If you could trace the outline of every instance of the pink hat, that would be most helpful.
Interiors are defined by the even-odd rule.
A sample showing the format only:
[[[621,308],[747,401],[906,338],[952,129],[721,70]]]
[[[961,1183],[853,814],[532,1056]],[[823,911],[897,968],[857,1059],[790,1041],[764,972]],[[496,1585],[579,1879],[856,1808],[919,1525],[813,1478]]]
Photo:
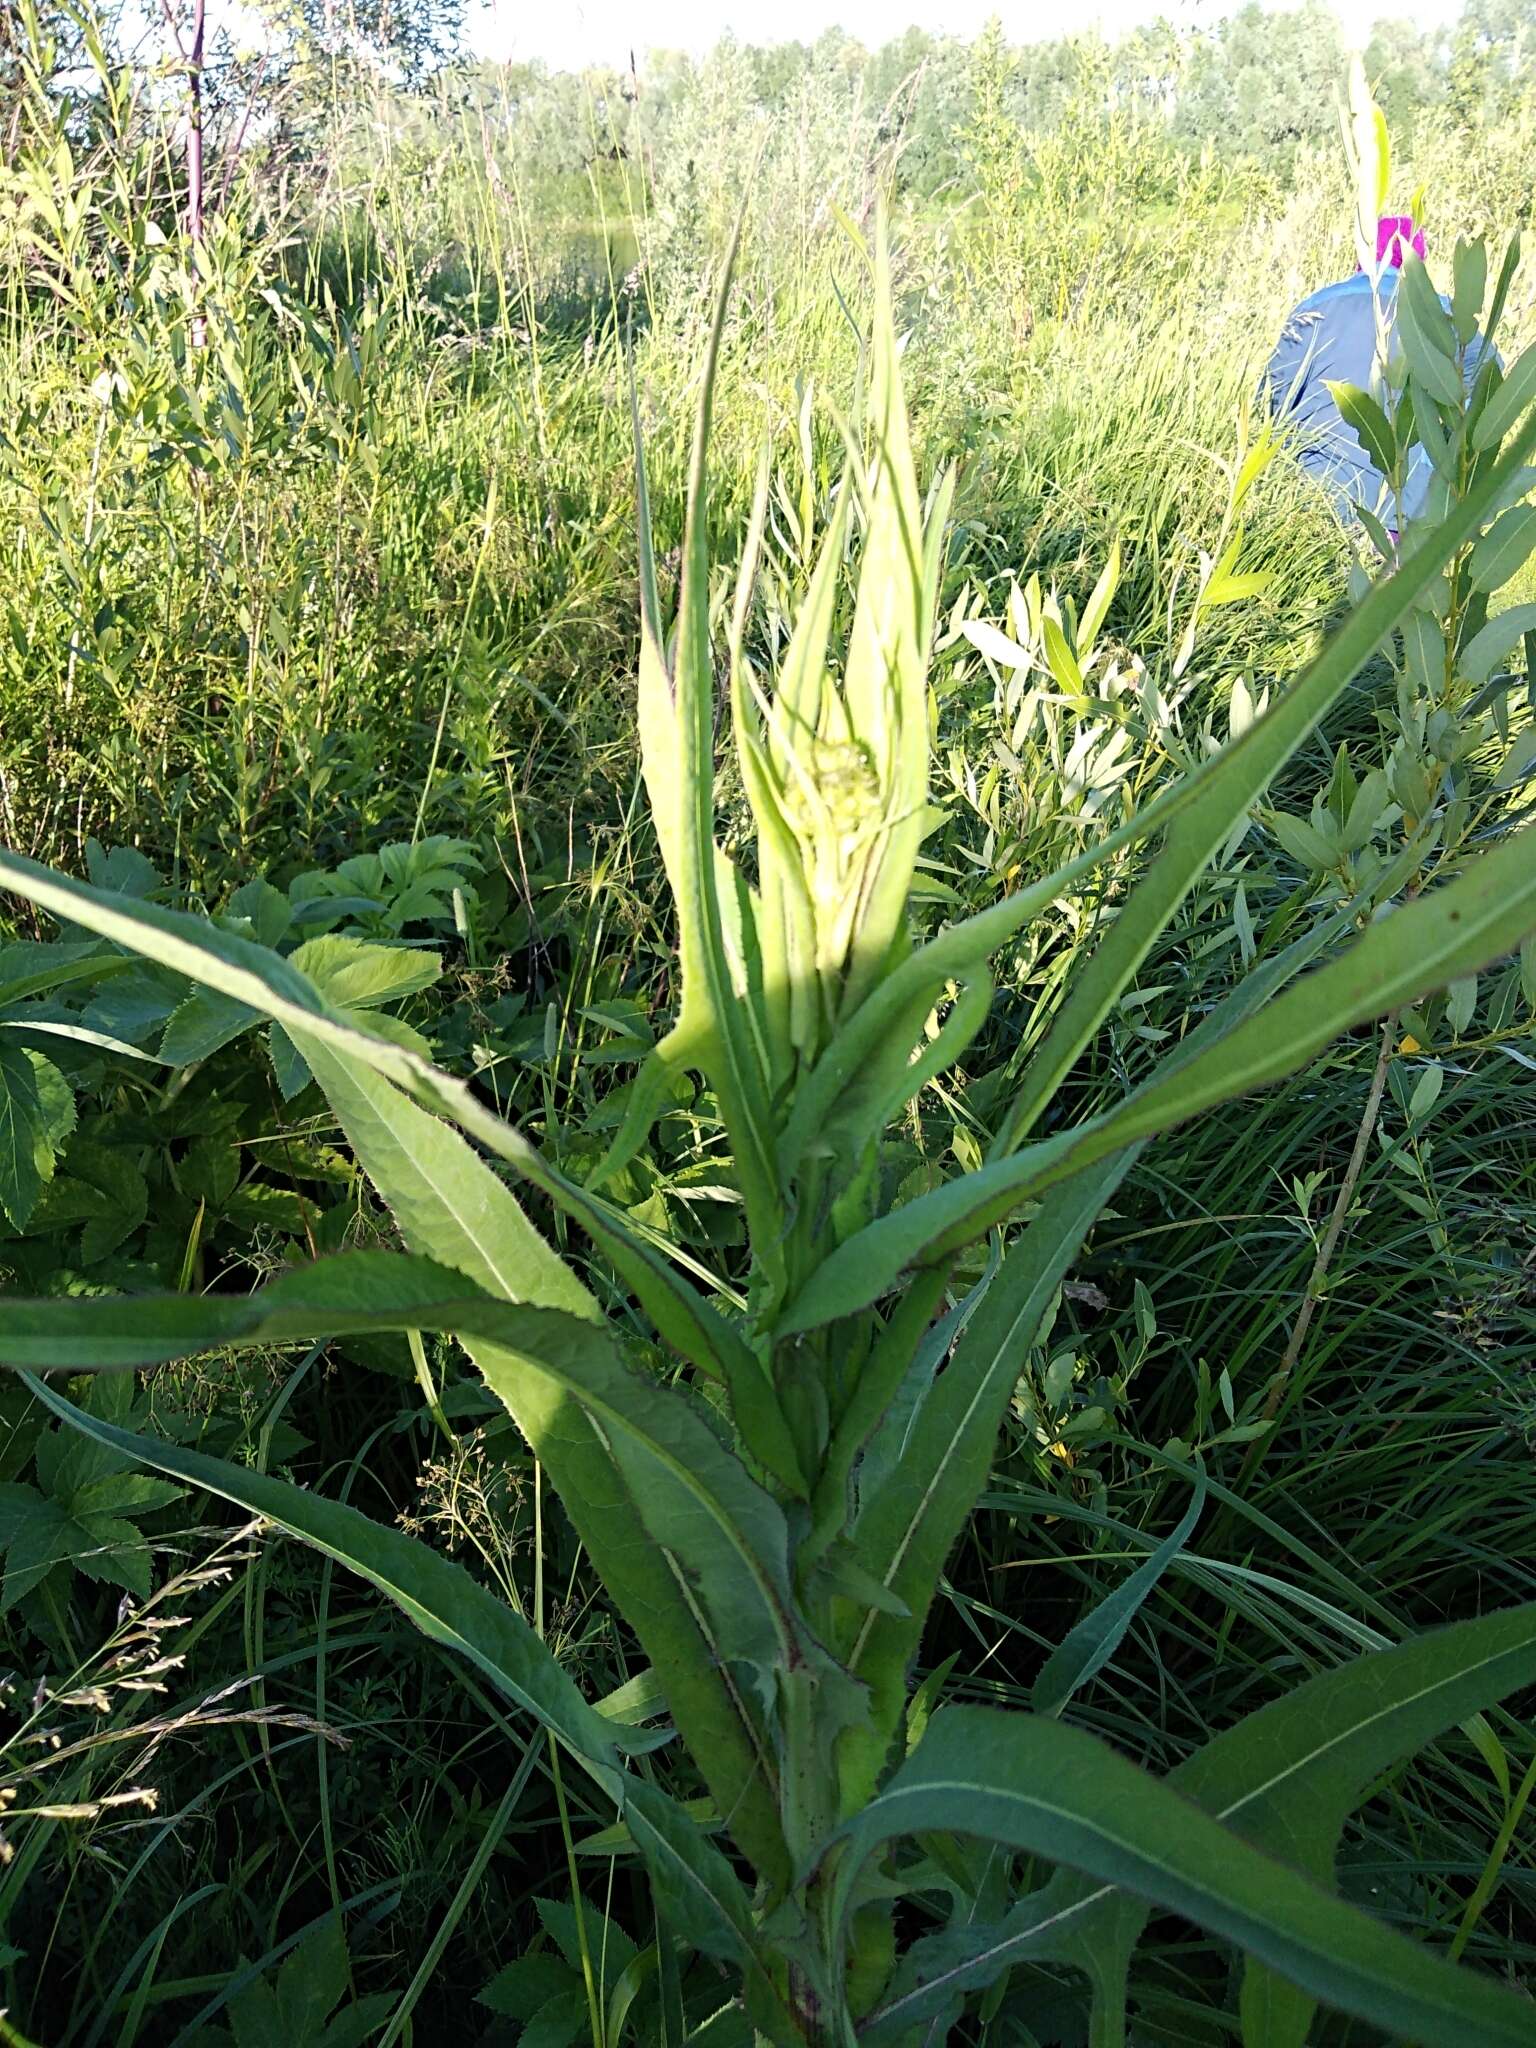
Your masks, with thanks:
[[[1390,256],[1391,268],[1400,269],[1409,249],[1423,261],[1426,253],[1426,244],[1422,229],[1416,227],[1411,216],[1382,216],[1377,222],[1376,257],[1378,266]]]

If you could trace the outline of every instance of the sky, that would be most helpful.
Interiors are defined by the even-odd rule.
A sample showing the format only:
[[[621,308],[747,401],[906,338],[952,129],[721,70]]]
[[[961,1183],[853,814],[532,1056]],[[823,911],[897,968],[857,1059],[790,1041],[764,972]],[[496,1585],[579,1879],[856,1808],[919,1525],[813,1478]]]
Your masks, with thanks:
[[[910,26],[965,36],[974,35],[994,13],[999,16],[1008,39],[1016,44],[1057,35],[1067,26],[1084,31],[1095,23],[1111,38],[1160,13],[1187,24],[1212,19],[1231,8],[1200,0],[1094,0],[1081,12],[1043,4],[1043,0],[868,0],[676,0],[561,0],[531,5],[528,0],[470,0],[465,14],[471,46],[482,57],[510,61],[541,59],[554,68],[625,64],[631,49],[670,48],[701,54],[729,30],[742,42],[812,41],[828,27],[839,26],[868,46],[877,48]],[[1333,0],[1349,40],[1362,46],[1372,21],[1382,14],[1410,15],[1427,23],[1456,10],[1440,0]]]

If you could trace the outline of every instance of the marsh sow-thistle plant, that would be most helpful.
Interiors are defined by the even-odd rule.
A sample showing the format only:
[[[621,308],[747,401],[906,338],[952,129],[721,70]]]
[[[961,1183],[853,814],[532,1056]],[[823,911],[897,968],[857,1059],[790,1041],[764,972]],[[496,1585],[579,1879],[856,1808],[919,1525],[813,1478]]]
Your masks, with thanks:
[[[722,1965],[722,2006],[698,2032],[712,2044],[938,2043],[972,1999],[1016,1964],[1062,1966],[1088,1977],[1096,2048],[1124,2042],[1133,1951],[1154,1908],[1191,1918],[1234,1954],[1246,2041],[1302,2045],[1319,2000],[1422,2043],[1532,2043],[1536,2011],[1332,1895],[1332,1856],[1351,1808],[1390,1764],[1536,1676],[1536,1609],[1472,1620],[1327,1673],[1210,1742],[1163,1781],[1060,1718],[1124,1633],[1125,1612],[1094,1613],[1055,1653],[1031,1714],[915,1701],[909,1684],[944,1561],[983,1485],[1021,1361],[1082,1241],[1145,1141],[1207,1107],[1293,1071],[1339,1034],[1503,956],[1536,925],[1536,861],[1529,833],[1497,840],[1449,881],[1375,919],[1356,901],[1244,981],[1116,1106],[1077,1125],[1047,1118],[1063,1081],[1200,875],[1357,670],[1485,517],[1536,442],[1536,427],[1480,452],[1467,496],[1345,623],[1315,663],[1216,754],[1066,866],[917,944],[907,910],[928,816],[930,645],[949,497],[945,479],[921,497],[907,431],[883,231],[877,234],[865,423],[776,674],[750,661],[753,575],[768,495],[760,492],[726,626],[734,743],[756,837],[746,862],[720,848],[707,491],[710,400],[725,291],[704,368],[675,632],[662,619],[642,474],[640,732],[649,800],[677,912],[681,1002],[602,1165],[578,1185],[459,1081],[332,1005],[293,963],[210,925],[0,856],[0,882],[60,918],[176,970],[279,1027],[309,1066],[408,1249],[326,1259],[250,1295],[4,1303],[0,1359],[42,1372],[144,1367],[196,1350],[395,1328],[455,1334],[526,1436],[647,1658],[669,1723],[644,1731],[594,1709],[519,1615],[421,1542],[314,1493],[116,1428],[33,1379],[38,1399],[107,1445],[240,1503],[346,1563],[473,1662],[591,1773],[651,1876],[659,1927]],[[899,1207],[886,1199],[881,1144],[906,1107],[974,1043],[992,1001],[991,954],[1109,858],[1143,840],[1156,851],[1043,1032],[982,1165]],[[716,1102],[751,1237],[746,1295],[698,1285],[603,1196],[682,1068],[703,1075]],[[499,1166],[576,1224],[676,1368],[663,1381],[624,1362],[595,1297],[531,1226]],[[673,1743],[708,1791],[711,1830],[632,1760]],[[991,1232],[1001,1252],[984,1293],[957,1315],[949,1291],[955,1258]],[[839,582],[851,574],[855,602],[844,634]]]

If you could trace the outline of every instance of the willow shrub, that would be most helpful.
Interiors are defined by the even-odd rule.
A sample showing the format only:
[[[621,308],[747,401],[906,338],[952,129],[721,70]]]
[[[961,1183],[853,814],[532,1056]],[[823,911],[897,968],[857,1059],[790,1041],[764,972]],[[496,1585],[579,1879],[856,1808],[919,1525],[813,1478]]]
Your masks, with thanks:
[[[661,1925],[722,1962],[732,1991],[703,2030],[711,2043],[930,2042],[1012,1964],[1067,1964],[1090,1978],[1097,2048],[1123,2041],[1132,1952],[1154,1909],[1198,1922],[1238,1960],[1245,2039],[1301,2044],[1318,2000],[1423,2043],[1532,2043],[1536,2010],[1333,1895],[1332,1856],[1349,1811],[1390,1764],[1536,1676],[1536,1607],[1466,1622],[1325,1674],[1223,1734],[1162,1780],[1060,1718],[1128,1625],[1125,1598],[1091,1614],[1055,1653],[1027,1714],[938,1705],[908,1684],[941,1568],[985,1480],[1022,1357],[1084,1237],[1149,1138],[1213,1105],[1294,1071],[1339,1034],[1500,958],[1536,926],[1536,841],[1497,837],[1447,881],[1373,919],[1394,872],[1244,980],[1108,1112],[1058,1127],[1050,1115],[1063,1081],[1200,875],[1367,659],[1498,506],[1536,440],[1527,423],[1501,452],[1484,426],[1467,492],[1263,715],[1076,860],[918,945],[907,924],[915,866],[930,820],[928,659],[949,499],[947,478],[920,497],[909,440],[881,230],[864,426],[775,677],[758,676],[745,651],[767,491],[760,492],[727,630],[735,754],[757,832],[751,873],[716,843],[716,719],[705,465],[724,291],[703,377],[675,637],[665,636],[642,484],[640,725],[648,796],[677,911],[681,1001],[602,1167],[577,1185],[459,1081],[329,1002],[292,962],[197,919],[93,889],[9,855],[0,882],[70,924],[194,979],[233,1026],[260,1017],[308,1064],[409,1250],[328,1258],[251,1295],[6,1302],[0,1356],[13,1367],[70,1372],[143,1367],[202,1349],[401,1329],[455,1334],[528,1439],[650,1664],[671,1724],[644,1731],[595,1710],[515,1612],[422,1542],[294,1485],[118,1429],[31,1380],[46,1405],[118,1452],[234,1500],[347,1564],[474,1663],[592,1774],[650,1872]],[[1157,849],[1046,1028],[984,1164],[898,1207],[882,1180],[883,1134],[976,1038],[990,1007],[989,955],[1134,842]],[[717,1102],[751,1239],[746,1294],[703,1290],[602,1196],[602,1185],[640,1145],[679,1068],[703,1075]],[[580,1227],[677,1364],[665,1381],[626,1364],[594,1296],[531,1226],[500,1166]],[[713,1802],[711,1831],[633,1760],[678,1741]],[[1002,1254],[983,1293],[956,1308],[947,1289],[956,1256],[990,1232]],[[838,629],[843,574],[857,582],[849,627]]]

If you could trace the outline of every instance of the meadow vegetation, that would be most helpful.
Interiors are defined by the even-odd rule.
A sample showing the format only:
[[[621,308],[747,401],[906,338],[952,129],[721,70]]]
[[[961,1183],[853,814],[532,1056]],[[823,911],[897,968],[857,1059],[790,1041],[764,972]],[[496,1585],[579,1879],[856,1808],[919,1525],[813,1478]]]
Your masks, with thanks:
[[[0,1386],[1,2039],[66,2048],[226,2042],[749,2043],[1203,2044],[1536,2039],[1532,1735],[1536,1399],[1536,991],[1530,461],[1536,271],[1518,262],[1536,120],[1521,9],[1476,0],[1443,38],[1379,30],[1366,63],[1393,138],[1392,204],[1423,207],[1433,279],[1369,430],[1400,463],[1415,424],[1447,449],[1421,570],[1396,579],[1368,531],[1344,532],[1255,412],[1256,379],[1288,307],[1354,264],[1356,203],[1384,164],[1368,120],[1338,133],[1344,56],[1321,10],[1011,51],[1000,37],[745,49],[575,77],[455,62],[440,10],[296,22],[265,61],[215,43],[202,82],[207,191],[189,232],[186,67],[133,59],[111,21],[23,5],[0,31],[0,602],[0,1361],[61,1374]],[[1217,1838],[1248,1715],[1281,1747],[1371,1690],[1393,1734]],[[1108,1818],[1189,1847],[1181,1890],[1024,1817],[1030,1796],[1107,1773],[1122,1753]],[[961,1478],[921,1473],[970,1372],[989,1389]],[[1510,376],[1453,402],[1443,365],[1489,321]],[[1052,1946],[1027,1916],[1082,1904],[1080,1870],[1135,1897]],[[894,1514],[944,1483],[937,1531],[871,1560]],[[924,1778],[992,1755],[996,1774],[957,1818]],[[558,1419],[588,1403],[621,1450],[598,1464]],[[1331,1952],[1289,1863],[1342,1894]],[[666,1551],[695,1607],[632,1563]],[[525,1243],[508,1186],[559,1258]]]

